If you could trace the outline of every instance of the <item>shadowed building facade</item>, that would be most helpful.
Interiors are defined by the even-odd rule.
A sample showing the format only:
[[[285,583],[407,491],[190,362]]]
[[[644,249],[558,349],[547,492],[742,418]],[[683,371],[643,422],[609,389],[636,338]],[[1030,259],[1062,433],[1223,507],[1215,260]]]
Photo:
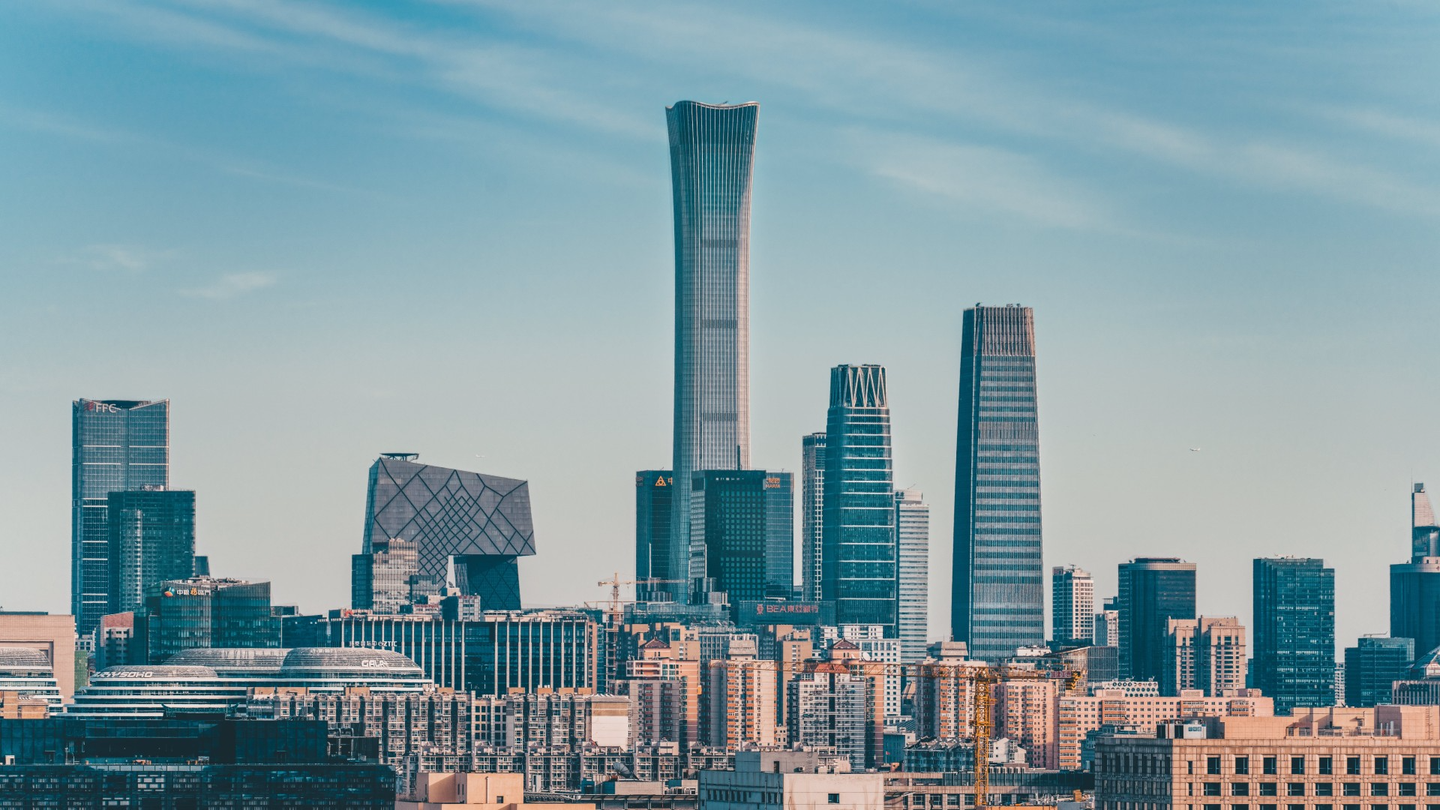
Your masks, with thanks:
[[[1120,564],[1118,586],[1120,647],[1119,664],[1121,678],[1162,682],[1167,664],[1167,640],[1170,621],[1174,619],[1188,620],[1196,618],[1196,565],[1176,558],[1141,558]]]
[[[108,613],[120,613],[142,609],[152,586],[164,581],[188,578],[195,574],[195,493],[191,491],[171,491],[147,489],[111,492],[108,498],[108,526],[110,538],[111,602]]]
[[[964,312],[957,445],[951,628],[954,640],[967,642],[971,657],[992,662],[1015,654],[1016,648],[1044,643],[1041,502],[1033,311],[1023,306],[985,307],[977,306]]]
[[[455,584],[464,594],[479,596],[485,610],[519,610],[521,602],[517,557],[535,554],[528,483],[518,480],[417,463],[415,454],[384,454],[370,468],[363,549],[355,564],[375,553],[378,540],[401,539],[415,544],[417,557],[416,577],[444,583],[453,558]],[[359,585],[361,572],[355,572],[352,606],[368,610],[367,594]]]
[[[1423,483],[1415,483],[1412,493],[1412,558],[1409,563],[1392,565],[1390,579],[1391,598],[1390,633],[1392,637],[1414,639],[1416,655],[1422,655],[1440,646],[1440,527]]]
[[[112,605],[112,569],[108,499],[110,492],[168,487],[169,401],[96,400],[80,399],[72,402],[72,550],[71,609],[80,635],[90,634]]]
[[[672,494],[671,572],[687,571],[691,580],[704,577],[704,551],[691,543],[689,494],[696,471],[748,469],[750,460],[748,377],[748,273],[751,185],[758,104],[715,105],[683,100],[666,109],[671,153],[675,252],[675,310],[673,478],[677,490]]]
[[[895,510],[890,423],[885,369],[877,365],[841,365],[832,369],[827,423],[823,505],[822,599],[835,602],[836,624],[883,625],[886,638],[898,636],[898,540],[895,530]]]
[[[674,489],[673,477],[670,470],[646,470],[636,472],[636,580],[661,580],[647,584],[637,584],[637,600],[663,600],[668,593],[670,599],[683,599],[689,571],[678,577],[670,567],[674,559],[671,551],[671,536],[673,517],[672,493]]]
[[[1253,592],[1254,686],[1273,699],[1276,714],[1289,715],[1296,707],[1315,707],[1332,705],[1335,694],[1335,610],[1334,569],[1326,567],[1320,558],[1261,558],[1253,560]]]

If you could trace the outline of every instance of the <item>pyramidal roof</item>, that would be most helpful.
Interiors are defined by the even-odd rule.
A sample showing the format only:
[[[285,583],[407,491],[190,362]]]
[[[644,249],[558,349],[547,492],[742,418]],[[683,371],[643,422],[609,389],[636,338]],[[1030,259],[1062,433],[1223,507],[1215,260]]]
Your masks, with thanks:
[[[1416,483],[1412,497],[1412,528],[1433,527],[1438,526],[1433,508],[1424,487],[1424,483]]]

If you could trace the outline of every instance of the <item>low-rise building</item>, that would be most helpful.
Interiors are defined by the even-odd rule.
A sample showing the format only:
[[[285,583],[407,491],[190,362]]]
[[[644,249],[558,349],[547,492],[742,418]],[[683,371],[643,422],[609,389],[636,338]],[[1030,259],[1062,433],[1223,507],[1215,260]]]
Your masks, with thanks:
[[[0,611],[0,646],[29,648],[43,654],[48,661],[63,701],[71,700],[75,691],[75,655],[77,643],[75,619],[69,615],[56,615],[40,612]]]
[[[846,764],[829,761],[814,752],[766,751],[762,752],[742,752],[736,755],[736,769],[732,771],[701,771],[699,775],[699,809],[704,810],[796,810],[803,808],[837,808],[841,810],[874,810],[885,806],[885,775],[878,773],[850,773]]]
[[[465,808],[469,810],[538,810],[545,808],[564,808],[568,810],[594,810],[594,803],[564,803],[526,802],[524,777],[520,774],[444,772],[421,774],[415,785],[398,798],[394,810],[446,810],[450,808]]]
[[[1200,690],[1187,690],[1176,696],[1132,697],[1119,690],[1100,690],[1092,695],[1061,695],[1057,702],[1057,723],[1058,767],[1062,770],[1079,770],[1082,760],[1082,747],[1087,734],[1103,726],[1153,728],[1159,724],[1184,718],[1207,717],[1267,717],[1273,715],[1273,702],[1255,690],[1245,689],[1207,698]]]

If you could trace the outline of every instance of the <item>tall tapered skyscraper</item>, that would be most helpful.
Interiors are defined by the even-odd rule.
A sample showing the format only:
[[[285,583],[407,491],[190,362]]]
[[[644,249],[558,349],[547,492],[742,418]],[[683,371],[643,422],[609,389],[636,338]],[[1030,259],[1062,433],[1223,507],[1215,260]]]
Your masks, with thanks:
[[[673,474],[676,489],[673,493],[672,571],[688,570],[691,580],[704,576],[704,550],[692,548],[690,528],[692,475],[695,471],[748,469],[750,458],[748,379],[748,272],[751,187],[758,104],[714,105],[681,100],[667,110],[672,169],[675,258],[675,370]]]
[[[957,445],[951,628],[955,640],[968,642],[971,657],[991,661],[1013,655],[1018,647],[1044,643],[1041,507],[1033,311],[1024,306],[977,307],[964,312]]]
[[[843,365],[832,368],[827,422],[823,512],[822,599],[835,602],[836,624],[884,625],[886,637],[896,637],[898,630],[898,541],[894,527],[894,504],[890,420],[884,367],[876,365]]]
[[[94,400],[80,399],[72,403],[72,611],[80,635],[90,633],[112,606],[112,550],[109,523],[109,493],[150,488],[162,490],[168,486],[169,436],[169,401]]]
[[[802,593],[804,599],[814,601],[821,600],[821,584],[823,577],[822,561],[823,557],[823,500],[826,438],[823,432],[805,435],[802,441],[802,519],[801,523],[802,545]]]

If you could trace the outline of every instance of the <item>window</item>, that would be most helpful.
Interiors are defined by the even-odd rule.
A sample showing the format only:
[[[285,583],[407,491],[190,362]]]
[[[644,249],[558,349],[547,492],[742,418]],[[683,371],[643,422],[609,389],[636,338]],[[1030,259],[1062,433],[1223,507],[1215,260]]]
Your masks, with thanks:
[[[1221,758],[1218,756],[1209,756],[1207,759],[1207,774],[1213,775],[1217,775],[1221,773]]]
[[[840,804],[840,794],[836,793],[828,793],[828,804]]]
[[[1427,789],[1426,796],[1440,796],[1440,783],[1433,782],[1431,783],[1427,783]]]
[[[1287,786],[1287,796],[1306,796],[1305,783],[1289,783]]]
[[[1278,766],[1277,757],[1271,756],[1263,758],[1262,766],[1263,768],[1263,773],[1267,775],[1274,775],[1278,773]]]
[[[1388,775],[1389,771],[1388,764],[1388,757],[1381,756],[1374,759],[1374,773],[1377,775]]]
[[[1382,782],[1371,784],[1371,796],[1389,796],[1389,787],[1388,783]]]
[[[1237,756],[1235,759],[1235,774],[1240,775],[1245,775],[1249,774],[1249,758],[1245,756]]]
[[[1361,805],[1357,804],[1342,804],[1342,810],[1361,810]]]
[[[1222,810],[1222,805],[1218,804],[1203,804],[1203,810]],[[1436,806],[1436,810],[1440,810],[1440,806]]]
[[[1405,782],[1397,784],[1398,795],[1412,797],[1417,795],[1416,788],[1416,784],[1412,782]]]
[[[1290,773],[1294,775],[1303,775],[1305,772],[1305,759],[1302,755],[1295,757],[1291,757]]]
[[[1236,796],[1249,796],[1249,782],[1235,782],[1231,784],[1232,790],[1231,795]]]
[[[1287,804],[1287,810],[1305,810],[1305,806],[1302,804]]]
[[[1194,775],[1194,761],[1187,761],[1187,775]]]
[[[1318,762],[1317,773],[1324,775],[1329,775],[1333,774],[1333,761],[1331,757],[1319,757]]]
[[[1431,775],[1440,775],[1440,757],[1431,757],[1429,761],[1429,771]]]
[[[1416,757],[1410,756],[1402,758],[1402,767],[1401,771],[1403,775],[1414,775],[1417,773],[1416,764]]]
[[[1278,795],[1277,788],[1277,784],[1273,782],[1264,782],[1259,784],[1259,795],[1264,796],[1274,796]]]
[[[1361,758],[1357,756],[1346,757],[1346,771],[1347,775],[1359,775],[1361,772],[1360,768]]]
[[[1333,796],[1333,783],[1324,782],[1326,783],[1316,783],[1314,786],[1314,795],[1319,796]]]
[[[1204,783],[1203,795],[1208,796],[1221,796],[1221,787],[1220,783]]]
[[[1360,785],[1357,783],[1344,783],[1342,786],[1342,795],[1347,796],[1357,796],[1361,795],[1360,790]]]

